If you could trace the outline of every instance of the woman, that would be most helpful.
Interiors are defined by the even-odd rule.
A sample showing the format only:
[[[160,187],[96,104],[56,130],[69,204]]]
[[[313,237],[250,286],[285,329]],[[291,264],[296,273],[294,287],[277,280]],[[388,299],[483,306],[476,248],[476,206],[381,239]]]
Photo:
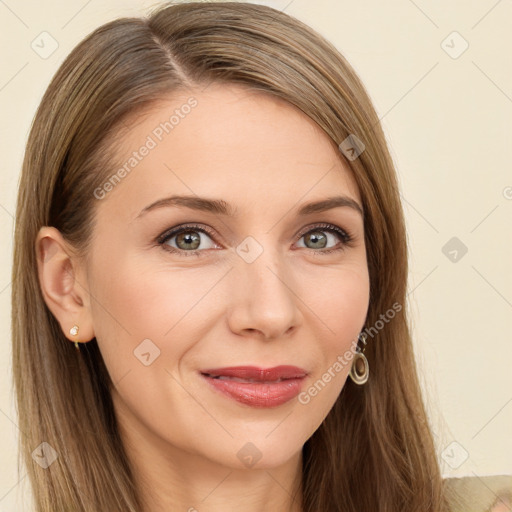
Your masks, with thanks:
[[[321,36],[291,16],[265,6],[233,2],[197,3],[163,6],[147,19],[123,18],[101,26],[75,48],[56,73],[38,109],[28,141],[17,206],[13,284],[13,363],[21,432],[20,447],[34,491],[37,511],[213,511],[240,508],[246,511],[446,511],[442,481],[417,377],[405,305],[407,269],[406,235],[396,176],[377,115],[363,86],[346,60]]]

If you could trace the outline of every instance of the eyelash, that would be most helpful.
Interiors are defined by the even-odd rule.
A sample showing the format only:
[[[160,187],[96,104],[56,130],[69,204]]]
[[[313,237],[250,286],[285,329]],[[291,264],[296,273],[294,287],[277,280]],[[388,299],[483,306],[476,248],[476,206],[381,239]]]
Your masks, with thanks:
[[[156,241],[163,249],[172,253],[182,254],[186,256],[200,256],[200,253],[206,250],[198,250],[188,251],[177,249],[166,244],[167,241],[185,231],[199,231],[208,235],[214,239],[215,235],[211,230],[205,227],[194,224],[187,224],[166,231],[157,237]],[[299,239],[311,232],[317,230],[327,231],[338,235],[342,241],[341,246],[324,250],[309,249],[316,253],[327,254],[344,250],[352,245],[354,238],[349,232],[332,224],[324,223],[312,226],[300,234]]]

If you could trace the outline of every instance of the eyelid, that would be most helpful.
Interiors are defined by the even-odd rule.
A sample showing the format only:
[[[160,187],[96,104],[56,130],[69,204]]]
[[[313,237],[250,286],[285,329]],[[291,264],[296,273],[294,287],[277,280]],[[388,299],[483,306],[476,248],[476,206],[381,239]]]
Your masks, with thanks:
[[[160,235],[157,237],[156,241],[161,244],[162,244],[168,239],[178,234],[183,231],[190,230],[196,230],[207,233],[213,240],[216,236],[216,233],[212,230],[206,226],[193,224],[186,224],[186,223],[182,225],[175,226],[166,230]]]
[[[300,238],[310,231],[314,231],[316,229],[320,229],[318,230],[324,229],[333,231],[337,231],[339,230],[349,237],[351,236],[348,231],[340,226],[330,223],[321,222],[319,223],[314,223],[306,227],[302,230],[298,232],[296,236]]]

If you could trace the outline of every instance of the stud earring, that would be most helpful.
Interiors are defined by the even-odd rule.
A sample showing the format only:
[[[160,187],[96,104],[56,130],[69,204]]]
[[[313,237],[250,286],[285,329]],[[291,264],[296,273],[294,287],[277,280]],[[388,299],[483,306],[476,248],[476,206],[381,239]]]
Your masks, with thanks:
[[[354,355],[354,359],[351,367],[349,375],[355,384],[361,385],[365,384],[368,380],[369,376],[369,364],[367,359],[364,353],[365,347],[361,350],[360,346],[356,346],[356,351]],[[367,339],[366,333],[362,333],[363,344],[365,344]]]
[[[79,326],[75,325],[70,329],[70,331],[69,332],[71,336],[77,336],[79,331]],[[78,351],[79,350],[79,346],[77,341],[75,341],[75,347]]]

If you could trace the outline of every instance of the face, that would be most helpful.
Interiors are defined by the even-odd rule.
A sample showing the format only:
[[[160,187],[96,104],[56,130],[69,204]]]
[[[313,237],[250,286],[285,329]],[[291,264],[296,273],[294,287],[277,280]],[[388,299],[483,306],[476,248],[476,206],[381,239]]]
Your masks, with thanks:
[[[119,176],[95,191],[96,224],[87,266],[79,270],[90,294],[90,322],[114,385],[112,393],[122,430],[133,438],[149,440],[174,458],[183,453],[232,467],[243,467],[245,454],[255,455],[258,468],[278,466],[296,455],[328,414],[346,381],[351,361],[340,363],[340,357],[354,352],[356,339],[364,324],[369,302],[369,282],[362,215],[354,205],[362,205],[358,187],[336,147],[318,126],[295,107],[257,92],[233,86],[216,86],[192,93],[183,92],[161,101],[134,123],[115,154],[121,164],[112,171]],[[293,364],[308,375],[287,385],[268,385],[269,401],[261,397],[261,382],[255,399],[231,380],[204,377],[203,370],[243,366],[266,368]],[[345,201],[324,211],[301,211],[306,204],[344,195]],[[237,400],[219,389],[224,386],[239,395]],[[190,200],[164,201],[172,196],[189,196]],[[290,399],[282,389],[295,389]],[[219,201],[216,209],[204,199]]]

